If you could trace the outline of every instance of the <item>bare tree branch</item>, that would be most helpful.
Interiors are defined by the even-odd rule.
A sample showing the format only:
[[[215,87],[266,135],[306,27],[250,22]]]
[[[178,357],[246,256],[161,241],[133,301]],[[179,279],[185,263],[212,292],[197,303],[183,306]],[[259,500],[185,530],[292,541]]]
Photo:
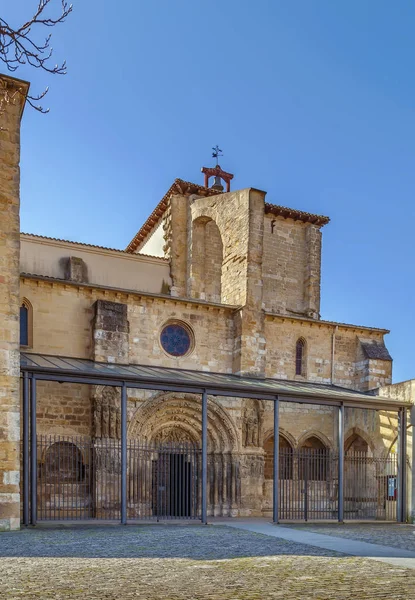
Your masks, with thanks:
[[[50,45],[51,34],[47,35],[43,42],[37,42],[33,36],[40,27],[53,27],[63,22],[72,11],[73,7],[65,0],[61,0],[61,7],[60,14],[55,18],[45,15],[47,7],[55,0],[38,0],[38,7],[31,19],[16,29],[11,26],[0,16],[0,60],[4,62],[10,72],[14,72],[22,65],[26,64],[51,74],[66,74],[66,61],[59,65],[50,63],[53,51]],[[27,102],[39,112],[46,113],[50,109],[44,109],[37,103],[48,93],[48,87],[41,94],[27,97]]]

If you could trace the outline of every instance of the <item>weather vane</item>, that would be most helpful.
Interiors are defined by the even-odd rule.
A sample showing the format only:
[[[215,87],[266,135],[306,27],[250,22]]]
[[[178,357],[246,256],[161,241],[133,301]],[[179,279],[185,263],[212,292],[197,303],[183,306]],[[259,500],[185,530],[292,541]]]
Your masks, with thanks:
[[[215,158],[216,158],[216,166],[218,166],[218,158],[219,156],[223,156],[223,153],[219,146],[217,145],[211,149],[213,150],[212,157]]]

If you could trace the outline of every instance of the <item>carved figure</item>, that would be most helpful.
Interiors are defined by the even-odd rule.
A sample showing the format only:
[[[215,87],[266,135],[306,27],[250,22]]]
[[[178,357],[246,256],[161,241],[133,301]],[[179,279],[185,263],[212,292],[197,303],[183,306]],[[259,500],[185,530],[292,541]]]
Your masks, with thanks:
[[[248,400],[245,405],[243,416],[243,440],[244,446],[258,447],[259,443],[259,416],[257,407],[254,400]]]

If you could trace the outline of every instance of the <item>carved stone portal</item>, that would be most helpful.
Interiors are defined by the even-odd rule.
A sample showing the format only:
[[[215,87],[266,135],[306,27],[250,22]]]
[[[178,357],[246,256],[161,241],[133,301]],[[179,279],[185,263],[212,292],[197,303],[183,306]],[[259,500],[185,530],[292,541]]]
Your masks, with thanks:
[[[188,444],[191,443],[195,443],[195,441],[188,432],[181,428],[177,427],[166,427],[158,432],[153,439],[154,441],[162,443],[184,443]]]

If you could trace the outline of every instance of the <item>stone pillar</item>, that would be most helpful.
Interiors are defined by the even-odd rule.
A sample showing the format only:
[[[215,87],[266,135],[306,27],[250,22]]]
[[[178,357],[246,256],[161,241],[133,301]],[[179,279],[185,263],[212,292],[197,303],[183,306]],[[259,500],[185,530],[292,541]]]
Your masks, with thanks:
[[[119,476],[121,469],[121,448],[120,444],[121,432],[121,389],[105,386],[93,386],[93,435],[95,439],[95,510],[96,516],[103,518],[120,511]],[[98,299],[95,304],[95,315],[93,325],[93,360],[99,362],[116,363],[125,364],[129,362],[129,325],[127,317],[127,305]]]
[[[306,231],[307,261],[304,285],[305,303],[305,309],[306,313],[309,318],[320,319],[320,291],[321,269],[321,239],[322,235],[318,226],[311,224],[307,224]]]
[[[264,313],[262,309],[263,290],[262,271],[264,227],[264,201],[265,193],[250,188],[248,201],[247,246],[246,293],[244,306],[234,315],[235,341],[233,367],[235,373],[259,377],[265,377],[265,351],[266,343],[264,329]]]
[[[20,123],[29,84],[0,74],[0,330],[1,334],[0,343],[0,530],[11,530],[20,528],[20,461],[19,444],[20,440],[19,349],[19,317],[20,295],[19,283],[20,277],[20,221],[19,217],[20,205]]]

